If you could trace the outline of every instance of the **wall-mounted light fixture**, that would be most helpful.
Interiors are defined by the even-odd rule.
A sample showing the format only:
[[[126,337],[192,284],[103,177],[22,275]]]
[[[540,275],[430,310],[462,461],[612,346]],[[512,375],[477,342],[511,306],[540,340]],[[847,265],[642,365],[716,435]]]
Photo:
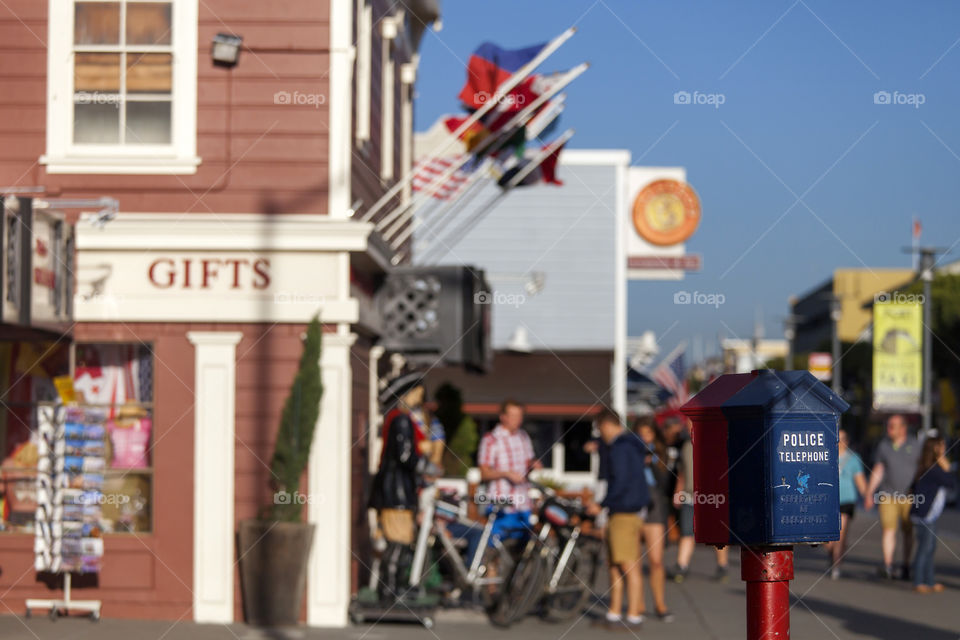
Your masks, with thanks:
[[[231,34],[219,33],[214,36],[212,44],[211,53],[214,64],[227,67],[232,67],[237,64],[242,43],[242,37]]]

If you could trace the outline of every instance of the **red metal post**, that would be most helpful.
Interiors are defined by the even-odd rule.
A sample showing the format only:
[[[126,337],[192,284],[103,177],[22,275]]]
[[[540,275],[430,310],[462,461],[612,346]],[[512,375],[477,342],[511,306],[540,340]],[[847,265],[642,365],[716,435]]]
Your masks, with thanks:
[[[789,607],[789,581],[794,578],[793,555],[793,547],[754,546],[741,548],[741,579],[746,582],[747,612],[747,640],[788,640],[790,636]]]

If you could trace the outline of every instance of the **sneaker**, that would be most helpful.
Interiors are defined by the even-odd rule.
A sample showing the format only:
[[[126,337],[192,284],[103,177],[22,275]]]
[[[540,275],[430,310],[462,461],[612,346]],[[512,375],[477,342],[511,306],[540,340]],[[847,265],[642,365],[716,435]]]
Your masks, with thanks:
[[[878,568],[878,576],[883,579],[892,580],[894,577],[893,571],[891,566],[882,566]]]
[[[914,587],[914,592],[921,594],[927,594],[931,593],[932,589],[930,586],[920,584]]]
[[[718,565],[715,571],[713,578],[716,581],[724,583],[728,582],[729,578],[728,572],[728,568],[725,566]]]
[[[932,591],[936,593],[940,593],[944,591],[945,589],[944,585],[940,583],[936,583],[931,587]]]
[[[833,580],[837,580],[839,579],[841,575],[840,571],[838,567],[833,567],[830,572],[830,579]]]
[[[666,623],[670,623],[674,622],[675,618],[673,613],[668,610],[661,612],[656,612],[655,614],[658,619],[662,622]]]
[[[624,618],[622,623],[626,630],[631,631],[636,631],[642,628],[644,621],[644,617],[645,616],[641,615],[636,617],[628,616]]]
[[[677,583],[682,583],[688,574],[689,568],[685,568],[675,565],[673,569],[668,572],[668,576]]]

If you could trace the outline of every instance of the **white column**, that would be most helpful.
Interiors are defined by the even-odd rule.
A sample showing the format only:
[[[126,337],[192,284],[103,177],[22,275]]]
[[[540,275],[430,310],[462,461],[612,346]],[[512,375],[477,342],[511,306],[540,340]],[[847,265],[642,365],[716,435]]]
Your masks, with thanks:
[[[351,348],[357,336],[349,332],[348,325],[341,324],[337,333],[324,333],[321,362],[323,395],[308,466],[308,520],[317,526],[308,565],[307,602],[307,623],[311,626],[342,627],[347,625],[350,590],[351,530],[351,451],[354,444],[352,437],[352,402]]]
[[[232,623],[234,619],[234,517],[236,346],[243,336],[241,332],[187,332],[187,338],[195,347],[194,472],[193,599],[194,621],[206,623]]]
[[[615,203],[616,215],[614,235],[615,248],[614,305],[614,348],[612,368],[611,394],[612,408],[626,420],[627,401],[626,386],[626,345],[628,328],[627,317],[628,310],[627,299],[627,273],[626,240],[628,208],[629,168],[630,160],[628,155],[625,161],[616,165],[616,199]]]
[[[348,218],[351,204],[351,170],[353,97],[352,88],[355,51],[353,36],[354,4],[353,0],[330,0],[330,55],[328,109],[328,135],[330,147],[328,167],[329,217],[334,218]]]

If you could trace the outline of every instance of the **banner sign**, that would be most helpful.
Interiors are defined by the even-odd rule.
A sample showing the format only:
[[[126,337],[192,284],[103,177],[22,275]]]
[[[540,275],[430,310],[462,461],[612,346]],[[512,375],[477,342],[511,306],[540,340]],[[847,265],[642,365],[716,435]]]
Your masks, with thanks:
[[[878,411],[894,411],[919,412],[921,405],[922,371],[922,349],[923,333],[921,304],[914,302],[908,303],[876,302],[873,309],[873,408]]]

